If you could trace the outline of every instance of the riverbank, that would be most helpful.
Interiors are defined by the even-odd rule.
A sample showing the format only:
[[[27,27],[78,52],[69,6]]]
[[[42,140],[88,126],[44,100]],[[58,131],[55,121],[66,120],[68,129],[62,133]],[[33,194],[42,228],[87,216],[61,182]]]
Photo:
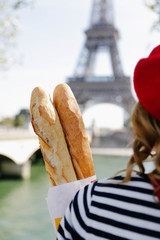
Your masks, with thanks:
[[[132,152],[132,148],[93,148],[95,147],[91,148],[92,152],[93,155],[97,155],[110,156],[128,157],[132,155],[133,151]]]

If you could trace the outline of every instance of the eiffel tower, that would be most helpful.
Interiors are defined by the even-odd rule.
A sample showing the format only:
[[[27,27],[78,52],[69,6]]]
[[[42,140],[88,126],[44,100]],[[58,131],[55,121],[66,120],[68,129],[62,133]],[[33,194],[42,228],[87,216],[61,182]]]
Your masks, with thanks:
[[[131,105],[134,101],[131,92],[130,78],[124,75],[123,70],[121,64],[117,43],[119,37],[118,34],[118,30],[115,28],[113,20],[113,8],[112,4],[113,0],[93,0],[93,2],[90,20],[89,28],[85,32],[86,40],[82,49],[79,60],[76,66],[73,76],[67,79],[67,83],[71,88],[79,104],[83,109],[88,101],[92,101],[95,103],[112,103],[120,106],[124,109],[129,113]],[[111,65],[112,70],[113,74],[110,76],[97,76],[94,74],[95,62],[96,56],[99,51],[103,51],[109,54]],[[107,62],[106,65],[107,68]]]

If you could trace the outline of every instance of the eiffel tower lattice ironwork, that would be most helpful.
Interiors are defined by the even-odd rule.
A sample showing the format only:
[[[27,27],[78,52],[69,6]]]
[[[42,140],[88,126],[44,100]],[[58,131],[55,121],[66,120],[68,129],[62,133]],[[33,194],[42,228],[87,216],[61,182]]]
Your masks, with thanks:
[[[92,8],[89,28],[85,32],[86,36],[86,40],[81,52],[80,57],[75,70],[73,77],[68,78],[67,82],[71,88],[79,104],[83,106],[90,100],[100,103],[101,102],[112,103],[118,105],[122,107],[128,112],[130,112],[130,106],[134,101],[131,93],[130,78],[124,75],[120,60],[119,53],[117,45],[118,36],[118,32],[114,25],[113,20],[113,9],[112,4],[113,0],[93,0]],[[95,60],[98,51],[108,51],[110,57],[113,75],[109,76],[97,76],[94,74]]]

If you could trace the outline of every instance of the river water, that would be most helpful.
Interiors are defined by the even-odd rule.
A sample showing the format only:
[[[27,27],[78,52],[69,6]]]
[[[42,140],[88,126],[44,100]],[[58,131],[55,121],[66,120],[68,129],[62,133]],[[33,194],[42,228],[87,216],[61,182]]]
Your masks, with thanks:
[[[50,186],[50,182],[43,163],[44,162],[40,161],[36,164],[32,165],[31,179],[27,180],[13,179],[15,180],[0,179],[0,240],[45,240],[55,240],[55,235],[53,227],[50,218],[46,202],[46,198],[48,190]],[[117,157],[101,156],[94,156],[94,163],[96,174],[98,179],[111,176],[117,171],[125,168],[128,158]]]

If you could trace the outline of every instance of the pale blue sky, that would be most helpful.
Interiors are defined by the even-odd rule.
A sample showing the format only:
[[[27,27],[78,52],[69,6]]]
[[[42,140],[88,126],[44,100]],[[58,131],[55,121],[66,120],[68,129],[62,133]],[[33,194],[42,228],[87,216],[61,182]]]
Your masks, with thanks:
[[[75,65],[80,53],[81,48],[85,39],[84,30],[88,27],[92,0],[60,0],[56,1],[46,0],[37,0],[32,8],[28,7],[19,13],[20,30],[17,39],[17,43],[16,50],[18,55],[21,56],[21,64],[13,66],[7,73],[0,72],[1,81],[0,94],[1,98],[0,105],[0,117],[7,116],[14,116],[22,108],[29,108],[30,96],[34,87],[39,86],[43,87],[51,96],[55,85],[65,81],[66,77],[71,76],[74,70]],[[154,19],[155,15],[144,6],[144,0],[114,0],[114,12],[115,26],[119,29],[120,39],[118,45],[123,68],[126,75],[132,77],[135,65],[139,59],[148,55],[152,48],[159,44],[160,40],[160,33],[151,33],[150,29]]]

